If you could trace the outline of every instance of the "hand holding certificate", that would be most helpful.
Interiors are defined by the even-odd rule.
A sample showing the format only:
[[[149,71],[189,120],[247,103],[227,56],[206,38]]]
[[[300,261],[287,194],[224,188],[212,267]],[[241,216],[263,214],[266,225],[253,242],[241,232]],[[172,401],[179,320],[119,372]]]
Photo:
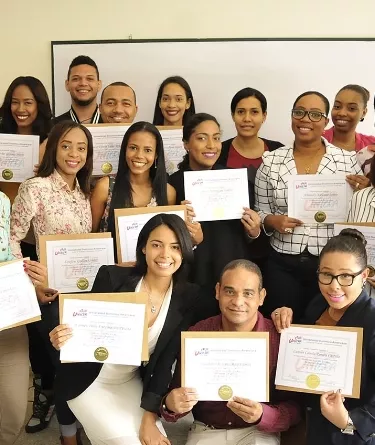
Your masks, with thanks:
[[[362,353],[362,328],[354,328],[338,327],[332,328],[316,326],[304,326],[294,325],[282,331],[281,335],[275,383],[278,389],[321,394],[328,391],[340,389],[346,397],[359,398],[360,388]]]
[[[147,303],[147,295],[143,293],[116,293],[112,294],[80,294],[62,295],[59,299],[61,323],[69,325],[73,332],[73,336],[61,348],[60,358],[61,362],[104,362],[108,363],[139,366],[142,360],[148,360],[148,346],[147,315],[146,311]]]
[[[25,272],[23,266],[23,260],[17,260],[3,263],[0,263],[0,331],[6,329],[40,320],[40,310],[34,287],[29,277]]]
[[[251,332],[247,333],[223,332],[189,332],[182,332],[182,360],[181,373],[182,387],[195,388],[201,401],[219,401],[228,400],[235,396],[242,397],[260,402],[265,402],[269,400],[268,334],[268,332]]]
[[[199,171],[190,171],[184,172],[185,199],[191,201],[196,215],[197,221],[209,221],[222,220],[241,219],[243,214],[244,207],[249,207],[249,201],[247,169],[226,169]]]
[[[39,163],[39,136],[30,135],[0,134],[0,181],[21,183],[27,179],[34,176],[34,165]]]
[[[94,282],[97,272],[102,265],[110,265],[114,264],[113,240],[110,233],[101,233],[99,234],[61,235],[56,235],[40,236],[40,253],[41,263],[47,266],[48,274],[48,286],[58,290],[62,293],[90,291]]]
[[[350,200],[353,193],[351,188],[346,179],[346,175],[340,173],[329,176],[325,175],[291,175],[288,179],[288,216],[302,220],[304,224],[322,223],[327,224],[345,220],[349,209]]]
[[[182,128],[170,127],[157,127],[159,130],[163,140],[163,143],[166,169],[168,174],[172,174],[178,170],[178,165],[182,160],[186,152],[183,143],[182,139],[183,135]]]

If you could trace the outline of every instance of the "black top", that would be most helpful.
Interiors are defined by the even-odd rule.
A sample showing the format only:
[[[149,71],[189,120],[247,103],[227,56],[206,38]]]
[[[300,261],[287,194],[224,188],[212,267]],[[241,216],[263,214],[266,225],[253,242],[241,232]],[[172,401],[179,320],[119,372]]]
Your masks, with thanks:
[[[362,444],[375,445],[375,317],[375,300],[370,298],[364,290],[354,303],[348,307],[341,319],[337,322],[337,326],[358,327],[363,327],[363,344],[361,378],[360,399],[346,398],[344,403],[357,430],[353,436],[342,434],[339,429],[323,417],[320,410],[320,395],[305,395],[308,408],[307,431],[307,445],[357,445]],[[304,324],[314,324],[329,306],[322,295],[318,295],[310,304],[306,311]]]
[[[198,301],[199,287],[190,283],[183,283],[173,287],[170,305],[164,325],[159,337],[154,351],[147,364],[142,364],[140,371],[143,382],[143,392],[140,404],[143,409],[153,412],[158,413],[163,396],[167,393],[168,387],[172,376],[171,372],[172,366],[180,351],[180,333],[186,330],[196,322],[195,311]],[[89,387],[98,376],[103,363],[62,363],[57,372],[55,381],[56,393],[60,394],[66,400],[74,399]],[[135,288],[141,277],[134,274],[134,268],[126,268],[119,266],[102,266],[98,272],[91,292],[96,293],[127,292],[134,292]]]
[[[235,259],[249,258],[249,245],[251,247],[251,242],[246,235],[244,228],[240,220],[225,220],[223,221],[206,221],[201,223],[204,239],[202,243],[198,245],[194,252],[194,261],[190,278],[191,281],[200,285],[204,290],[204,294],[206,299],[205,306],[205,318],[219,314],[218,304],[215,298],[215,286],[223,268],[227,263]],[[176,189],[176,203],[179,204],[185,200],[184,179],[184,171],[180,170],[170,176],[169,183]],[[212,169],[222,169],[224,168],[216,164]]]
[[[80,122],[73,108],[70,109],[70,110],[65,113],[64,113],[59,116],[55,117],[53,121],[54,125],[55,125],[60,122],[67,120],[72,120],[78,123],[80,123]],[[99,111],[98,105],[92,116],[89,123],[92,124],[99,123],[103,123],[102,118]]]

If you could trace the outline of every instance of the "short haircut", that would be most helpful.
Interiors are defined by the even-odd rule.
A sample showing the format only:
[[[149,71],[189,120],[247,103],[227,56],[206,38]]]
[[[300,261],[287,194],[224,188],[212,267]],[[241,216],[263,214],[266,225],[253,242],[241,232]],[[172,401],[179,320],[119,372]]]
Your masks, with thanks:
[[[93,59],[92,59],[88,56],[82,55],[80,55],[74,58],[69,66],[67,77],[67,80],[69,80],[72,68],[73,68],[80,65],[88,65],[94,67],[96,71],[98,80],[99,80],[99,71],[97,65]]]
[[[293,105],[293,109],[294,109],[298,101],[302,98],[306,96],[313,95],[315,95],[321,98],[324,104],[326,115],[328,116],[330,110],[330,106],[329,101],[322,93],[315,91],[306,91],[298,96]]]
[[[88,198],[90,194],[90,183],[93,166],[93,140],[90,131],[84,126],[71,120],[67,120],[58,123],[53,127],[48,137],[44,156],[38,170],[37,177],[47,177],[52,174],[56,167],[56,158],[58,146],[60,139],[64,137],[67,133],[73,129],[78,128],[83,131],[87,139],[87,156],[85,165],[79,170],[76,176],[81,189],[84,194]]]
[[[353,91],[359,94],[361,96],[365,109],[367,106],[367,104],[370,98],[370,93],[365,87],[355,84],[348,84],[340,89],[338,93],[343,92],[341,91],[348,90]]]
[[[366,246],[367,242],[363,234],[359,230],[350,228],[346,228],[341,231],[338,235],[333,237],[329,239],[327,243],[322,250],[320,256],[320,262],[325,254],[338,252],[341,253],[348,253],[353,255],[362,269],[366,268],[368,264],[367,261],[367,257]]]
[[[219,283],[221,284],[223,276],[228,270],[233,270],[238,268],[242,268],[257,275],[259,280],[259,289],[260,291],[263,287],[263,278],[260,269],[255,263],[245,259],[238,259],[230,262],[224,267],[220,275],[219,279]]]
[[[255,97],[260,103],[263,114],[267,112],[267,101],[265,96],[259,91],[253,88],[247,87],[246,87],[236,93],[232,99],[231,104],[231,110],[232,116],[235,112],[238,104],[242,99],[245,99],[249,97]]]
[[[131,89],[134,95],[134,102],[136,105],[136,95],[134,89],[129,85],[125,83],[120,81],[116,81],[108,85],[102,90],[100,102],[102,103],[105,90],[109,87],[114,86],[118,86],[127,87]]]

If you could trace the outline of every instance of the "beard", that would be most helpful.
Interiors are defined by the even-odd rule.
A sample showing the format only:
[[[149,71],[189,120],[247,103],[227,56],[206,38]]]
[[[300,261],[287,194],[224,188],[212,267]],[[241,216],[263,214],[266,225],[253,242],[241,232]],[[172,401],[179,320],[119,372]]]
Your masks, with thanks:
[[[72,100],[74,103],[75,104],[81,107],[84,107],[90,105],[95,99],[96,101],[96,97],[91,98],[86,100],[80,100],[72,96]]]

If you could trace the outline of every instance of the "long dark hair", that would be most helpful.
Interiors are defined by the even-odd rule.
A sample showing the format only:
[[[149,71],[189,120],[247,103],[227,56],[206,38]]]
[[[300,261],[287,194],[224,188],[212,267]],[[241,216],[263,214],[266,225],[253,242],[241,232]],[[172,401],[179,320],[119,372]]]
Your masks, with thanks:
[[[41,144],[47,137],[52,125],[52,114],[51,107],[47,92],[44,86],[40,80],[31,76],[22,76],[17,78],[11,83],[6,92],[3,103],[0,109],[0,133],[17,134],[18,126],[11,113],[11,107],[13,92],[18,86],[25,85],[30,89],[37,103],[37,116],[32,125],[32,134],[40,137]]]
[[[190,117],[186,123],[183,128],[183,141],[188,142],[192,134],[197,126],[206,121],[212,121],[216,123],[220,130],[220,125],[215,117],[207,113],[197,113]],[[178,169],[184,171],[189,168],[189,153],[186,153],[183,158],[183,159],[178,165]]]
[[[180,246],[182,258],[182,263],[179,269],[175,272],[173,277],[175,285],[187,280],[190,266],[192,263],[194,258],[192,241],[186,225],[182,218],[173,214],[165,214],[161,213],[151,218],[144,226],[139,234],[136,249],[136,264],[134,270],[134,275],[143,276],[146,274],[148,268],[145,255],[142,250],[146,245],[152,231],[162,225],[165,225],[171,229],[175,234]]]
[[[88,142],[87,149],[87,157],[85,165],[81,168],[77,174],[77,179],[81,189],[87,198],[90,194],[90,181],[93,168],[93,140],[90,131],[82,125],[73,121],[67,120],[68,121],[63,121],[57,124],[52,128],[47,141],[46,150],[36,176],[41,177],[47,177],[52,174],[56,167],[56,160],[57,150],[60,139],[66,135],[70,131],[75,128],[78,128],[84,132]]]
[[[183,78],[179,76],[173,76],[169,77],[163,81],[159,88],[155,105],[153,124],[160,126],[164,124],[164,117],[161,111],[160,102],[165,86],[174,83],[180,85],[184,90],[188,101],[190,98],[190,105],[189,109],[185,110],[183,117],[183,126],[186,122],[195,112],[195,106],[192,91],[187,81]]]
[[[126,151],[131,135],[138,132],[147,132],[153,135],[156,140],[156,158],[154,163],[151,167],[149,171],[152,187],[152,193],[156,200],[158,205],[168,205],[167,194],[167,175],[165,165],[163,141],[159,131],[153,124],[147,122],[141,121],[130,126],[125,134],[122,142],[119,156],[118,171],[116,177],[115,184],[112,193],[112,197],[108,217],[108,230],[115,236],[114,209],[134,207],[132,195],[132,187],[130,181],[130,170],[126,160]]]

